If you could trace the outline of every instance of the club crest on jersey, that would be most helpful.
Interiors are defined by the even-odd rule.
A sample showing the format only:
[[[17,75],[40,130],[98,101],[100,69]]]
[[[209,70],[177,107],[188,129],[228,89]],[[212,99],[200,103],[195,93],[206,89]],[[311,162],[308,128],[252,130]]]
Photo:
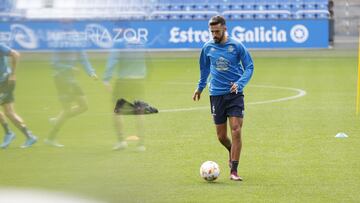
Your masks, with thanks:
[[[216,61],[216,69],[219,71],[224,71],[228,70],[230,62],[226,59],[223,57],[219,57]]]

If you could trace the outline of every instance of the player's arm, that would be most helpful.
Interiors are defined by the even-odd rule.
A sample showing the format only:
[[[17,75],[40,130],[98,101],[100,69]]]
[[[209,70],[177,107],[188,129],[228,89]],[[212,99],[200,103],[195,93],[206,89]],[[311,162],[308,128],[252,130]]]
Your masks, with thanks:
[[[113,73],[116,65],[119,61],[118,56],[119,53],[115,51],[114,51],[110,53],[106,66],[103,77],[103,81],[105,85],[109,84],[109,83],[112,78]]]
[[[242,46],[238,46],[240,47],[240,60],[242,65],[244,69],[243,75],[241,76],[239,80],[232,84],[230,91],[235,93],[243,91],[244,88],[250,80],[253,74],[254,67],[253,62],[253,61],[250,54],[246,48]]]
[[[111,80],[116,66],[119,61],[118,55],[119,55],[118,51],[114,51],[110,52],[109,56],[104,73],[103,78],[103,83],[108,91],[112,92],[112,88],[110,82]]]
[[[200,79],[198,83],[198,86],[193,95],[193,100],[195,101],[200,99],[201,94],[203,90],[206,86],[207,80],[210,73],[210,61],[206,54],[206,50],[204,47],[201,52],[199,60],[200,68]]]
[[[20,53],[13,49],[10,49],[9,54],[10,59],[11,57],[11,70],[12,70],[10,75],[9,76],[9,80],[16,80],[16,74],[15,74],[17,66],[18,61],[20,57]]]
[[[86,53],[87,52],[81,51],[80,54],[81,59],[81,63],[83,67],[89,76],[94,79],[97,80],[98,77],[97,76],[94,69],[93,68],[90,63],[88,59],[88,57]]]

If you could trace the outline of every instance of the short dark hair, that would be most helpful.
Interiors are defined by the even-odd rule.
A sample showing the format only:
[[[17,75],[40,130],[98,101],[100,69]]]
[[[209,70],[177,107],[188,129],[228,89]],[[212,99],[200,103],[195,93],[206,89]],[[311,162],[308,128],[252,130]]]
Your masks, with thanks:
[[[218,15],[211,17],[209,21],[209,25],[215,25],[219,24],[224,25],[226,24],[225,18],[219,15]]]

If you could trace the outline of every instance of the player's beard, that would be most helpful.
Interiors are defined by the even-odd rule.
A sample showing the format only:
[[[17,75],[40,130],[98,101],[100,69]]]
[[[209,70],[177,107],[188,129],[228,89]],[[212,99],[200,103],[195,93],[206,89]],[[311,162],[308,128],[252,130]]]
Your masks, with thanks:
[[[221,36],[222,37],[216,38],[218,37],[213,37],[214,42],[216,43],[220,43],[223,39],[225,35],[225,32],[223,32]]]

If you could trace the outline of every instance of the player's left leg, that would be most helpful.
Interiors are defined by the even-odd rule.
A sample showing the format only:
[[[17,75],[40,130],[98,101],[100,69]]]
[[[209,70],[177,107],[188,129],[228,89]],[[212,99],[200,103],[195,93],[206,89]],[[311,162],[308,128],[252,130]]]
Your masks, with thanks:
[[[67,120],[84,112],[88,109],[88,106],[86,98],[84,95],[80,95],[82,96],[74,97],[67,97],[72,99],[60,100],[62,104],[62,110],[58,115],[57,117],[53,118],[54,122],[54,126],[53,127],[50,131],[46,140],[45,139],[45,143],[51,146],[58,147],[64,147],[64,145],[57,142],[56,138],[60,130]],[[75,106],[71,104],[73,100],[75,100],[77,104]]]
[[[145,135],[144,129],[144,125],[145,119],[144,115],[138,115],[137,114],[135,123],[136,127],[137,135],[139,138],[137,146],[137,150],[140,151],[145,151],[146,149],[144,139],[144,133]]]
[[[8,147],[12,140],[15,139],[15,135],[10,129],[3,113],[1,111],[0,114],[0,122],[4,129],[5,135],[3,141],[4,142],[0,145],[0,149],[1,148],[5,149],[4,148]]]
[[[229,165],[231,168],[231,140],[228,138],[227,133],[227,122],[226,107],[224,101],[224,96],[220,95],[222,96],[210,96],[211,110],[211,112],[213,116],[213,120],[216,127],[216,131],[218,139],[223,146],[228,150],[229,156]]]
[[[19,130],[21,130],[26,137],[27,139],[25,142],[21,147],[24,148],[30,147],[32,145],[37,141],[37,137],[33,135],[31,131],[29,131],[25,124],[23,120],[15,111],[14,107],[13,102],[9,102],[11,103],[7,103],[3,104],[4,110],[5,115],[10,119]]]
[[[114,114],[113,117],[114,126],[116,131],[118,141],[113,148],[113,150],[120,150],[125,149],[128,145],[128,144],[125,140],[123,133],[123,126],[124,122],[123,115],[119,114]]]
[[[231,174],[230,178],[233,180],[240,180],[241,182],[242,178],[241,177],[237,175],[237,169],[239,164],[241,151],[242,147],[241,131],[243,123],[243,118],[237,117],[229,117],[229,123],[231,131],[232,140],[231,153]]]

